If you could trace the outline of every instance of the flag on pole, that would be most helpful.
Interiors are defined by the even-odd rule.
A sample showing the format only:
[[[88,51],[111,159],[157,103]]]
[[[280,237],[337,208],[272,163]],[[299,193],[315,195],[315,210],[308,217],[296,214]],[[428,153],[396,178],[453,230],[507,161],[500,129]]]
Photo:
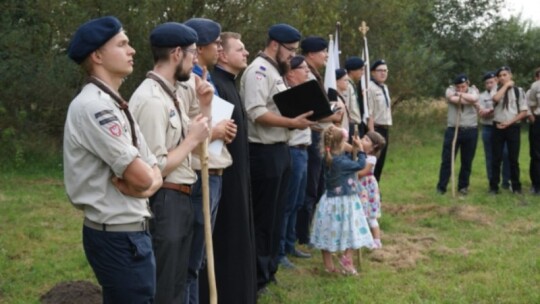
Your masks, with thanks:
[[[366,109],[363,115],[362,120],[366,125],[367,123],[367,119],[369,118],[369,114],[367,102],[367,90],[369,85],[370,75],[370,68],[369,55],[367,38],[364,35],[363,39],[364,41],[364,45],[362,51],[362,59],[363,59],[365,63],[364,74],[361,79],[361,86],[363,98],[364,109]]]
[[[340,67],[340,62],[339,58],[340,54],[339,47],[339,22],[336,26],[335,38],[334,43],[334,64],[335,69],[339,69]]]
[[[325,71],[324,82],[324,87],[328,94],[330,101],[337,101],[337,89],[335,71],[336,70],[335,63],[335,57],[334,59],[335,54],[334,40],[331,34],[328,46],[328,58]]]

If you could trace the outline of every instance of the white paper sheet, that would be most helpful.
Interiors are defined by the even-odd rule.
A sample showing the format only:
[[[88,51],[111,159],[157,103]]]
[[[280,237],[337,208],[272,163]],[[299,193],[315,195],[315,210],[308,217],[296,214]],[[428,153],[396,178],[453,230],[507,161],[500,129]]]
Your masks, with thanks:
[[[225,119],[230,119],[233,113],[234,105],[230,103],[216,95],[213,96],[211,109],[212,125],[215,125]],[[216,156],[220,155],[223,148],[224,141],[220,139],[216,139],[208,145],[208,149],[209,153]]]

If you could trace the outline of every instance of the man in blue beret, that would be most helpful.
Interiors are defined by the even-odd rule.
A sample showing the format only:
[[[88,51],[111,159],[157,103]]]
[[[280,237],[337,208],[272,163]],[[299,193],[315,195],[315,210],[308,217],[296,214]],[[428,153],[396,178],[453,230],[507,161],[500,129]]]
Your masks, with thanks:
[[[332,115],[321,120],[316,124],[311,127],[311,143],[308,149],[308,167],[306,193],[302,205],[298,211],[296,226],[296,232],[299,245],[310,245],[310,234],[311,222],[316,204],[322,196],[324,188],[324,176],[321,172],[322,164],[322,156],[320,152],[320,143],[322,130],[333,123],[340,123],[344,112],[341,109]],[[326,65],[328,58],[328,43],[324,38],[317,36],[307,36],[301,43],[302,53],[310,71],[308,80],[317,80],[322,90],[326,92],[324,85],[324,80],[320,72]],[[337,107],[343,109],[345,107],[341,102]],[[332,96],[333,102],[337,101],[337,96]]]
[[[162,179],[156,158],[149,149],[143,136],[118,91],[125,77],[133,71],[133,57],[135,53],[118,19],[110,16],[91,20],[81,26],[74,34],[68,48],[68,56],[83,68],[90,78],[69,106],[64,131],[64,180],[68,198],[74,206],[84,211],[83,245],[86,256],[102,288],[103,303],[153,303],[155,289],[155,261],[147,223],[151,215],[147,208],[148,200],[162,185]]]
[[[388,67],[386,61],[381,59],[374,62],[370,68],[371,76],[367,91],[367,101],[369,114],[368,125],[369,131],[375,131],[381,134],[386,139],[386,144],[382,150],[376,164],[374,174],[378,182],[380,180],[385,161],[387,151],[389,144],[389,132],[392,122],[391,99],[387,85],[385,84],[388,77]]]
[[[535,81],[527,92],[526,94],[526,98],[529,109],[528,118],[530,126],[529,128],[530,160],[529,173],[532,185],[531,186],[531,192],[535,195],[540,195],[540,67],[535,70],[534,77]]]
[[[185,303],[197,304],[199,302],[198,279],[199,272],[203,269],[203,263],[205,255],[204,227],[202,201],[202,186],[201,163],[198,155],[194,155],[192,166],[196,171],[198,178],[192,194],[192,199],[195,215],[193,239],[190,255],[186,296]],[[199,38],[197,43],[198,57],[198,62],[193,69],[194,77],[205,77],[207,81],[213,85],[211,77],[207,71],[214,67],[217,62],[219,53],[223,51],[222,45],[220,24],[212,20],[203,18],[192,18],[184,23],[196,31]],[[212,226],[215,222],[222,190],[222,178],[223,170],[232,164],[232,158],[225,145],[219,155],[208,153],[209,177],[210,210]],[[219,140],[230,143],[236,135],[237,125],[230,119],[225,119],[221,121],[214,121],[212,125],[210,141]],[[190,105],[190,118],[200,113],[199,106],[195,100]],[[194,89],[195,81],[190,81],[191,89]],[[218,94],[216,89],[213,94]]]
[[[365,133],[367,129],[367,120],[369,116],[367,109],[367,102],[362,91],[362,87],[361,80],[365,72],[365,63],[361,58],[354,56],[348,58],[345,62],[345,68],[349,77],[347,93],[350,104],[346,104],[349,111],[350,118],[349,120],[350,124],[349,128],[350,137],[352,137],[356,126],[359,132],[358,134],[361,138]]]
[[[287,142],[289,138],[290,129],[304,129],[313,124],[307,117],[313,114],[308,112],[293,118],[288,118],[281,115],[273,99],[275,94],[287,89],[282,77],[286,70],[289,61],[296,53],[301,36],[297,29],[287,24],[278,24],[271,27],[268,32],[268,40],[265,48],[246,69],[241,79],[240,93],[248,116],[248,136],[250,152],[250,165],[255,231],[257,246],[257,277],[259,291],[264,292],[268,283],[275,280],[275,273],[277,272],[280,234],[284,211],[288,181],[290,173],[290,157]]]
[[[490,194],[497,194],[499,190],[498,185],[500,181],[501,164],[503,159],[504,146],[507,145],[510,168],[511,189],[516,194],[522,194],[520,179],[519,164],[520,136],[520,123],[527,115],[527,103],[522,88],[517,87],[512,79],[512,74],[511,69],[507,66],[503,66],[497,70],[496,74],[498,79],[499,84],[497,88],[497,92],[493,95],[494,113],[493,124],[495,128],[493,134],[493,152],[492,175],[490,181]]]
[[[465,195],[468,193],[469,181],[472,167],[472,163],[475,155],[478,135],[477,120],[478,99],[479,93],[475,86],[469,86],[469,78],[464,74],[459,74],[454,80],[454,86],[451,86],[447,89],[445,94],[448,106],[447,127],[444,137],[441,166],[440,167],[439,180],[436,187],[439,194],[445,194],[451,174],[452,143],[457,127],[457,138],[455,151],[460,151],[461,159],[461,165],[458,182],[458,189],[460,194]]]
[[[482,79],[483,81],[485,90],[479,95],[479,109],[478,113],[480,117],[480,122],[482,125],[482,139],[484,148],[486,165],[486,169],[488,181],[491,180],[492,174],[492,149],[492,136],[494,129],[493,122],[494,110],[492,98],[496,91],[498,80],[495,72],[491,71],[486,73],[485,73]],[[506,144],[505,146],[503,156],[502,181],[502,188],[509,189],[510,167],[509,169],[508,150]]]
[[[191,120],[178,94],[183,89],[180,84],[190,79],[192,68],[197,59],[196,43],[198,38],[194,30],[180,23],[170,22],[156,26],[150,34],[150,41],[154,63],[154,67],[133,94],[130,100],[130,104],[133,114],[158,161],[158,166],[164,181],[161,189],[150,198],[150,207],[154,215],[150,223],[156,260],[157,276],[156,303],[183,303],[188,271],[189,255],[193,232],[194,211],[191,205],[193,184],[197,181],[197,176],[191,167],[192,152],[209,134],[207,118],[200,115]],[[201,107],[208,104],[208,100],[201,103]],[[213,95],[209,84],[208,89]]]

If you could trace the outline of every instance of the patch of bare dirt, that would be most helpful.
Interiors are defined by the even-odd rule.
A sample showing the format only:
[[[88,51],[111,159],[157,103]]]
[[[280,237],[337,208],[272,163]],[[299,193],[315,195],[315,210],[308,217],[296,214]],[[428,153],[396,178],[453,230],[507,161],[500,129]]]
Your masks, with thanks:
[[[461,221],[470,222],[486,226],[490,226],[494,223],[492,217],[485,213],[478,206],[464,205],[457,205],[449,207],[447,206],[441,206],[434,204],[409,204],[403,205],[389,204],[385,204],[382,211],[404,219],[409,222],[416,222],[420,220],[432,217],[450,216]]]
[[[87,281],[73,281],[69,282],[63,282],[59,283],[46,293],[40,297],[41,304],[70,304],[74,303],[81,304],[98,304],[102,303],[102,293],[100,287]]]

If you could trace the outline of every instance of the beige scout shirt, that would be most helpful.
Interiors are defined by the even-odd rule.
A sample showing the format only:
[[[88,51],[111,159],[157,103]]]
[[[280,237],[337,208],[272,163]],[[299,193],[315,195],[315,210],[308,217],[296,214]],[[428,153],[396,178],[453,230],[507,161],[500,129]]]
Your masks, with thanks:
[[[382,89],[378,84],[371,80],[368,87],[368,106],[369,116],[372,118],[375,125],[392,126],[391,103],[390,95],[386,85],[384,85]],[[387,101],[384,94],[386,91]]]
[[[265,59],[261,57],[257,57],[253,61],[246,69],[241,79],[240,95],[245,105],[245,108],[248,115],[248,139],[250,143],[272,144],[288,142],[290,134],[288,128],[272,127],[260,124],[255,121],[256,119],[269,111],[281,115],[273,99],[273,95],[287,89],[285,84],[277,69]]]
[[[527,111],[527,103],[524,97],[523,89],[519,88],[519,97],[516,98],[514,87],[507,90],[508,100],[507,108],[504,107],[504,97],[495,105],[494,112],[494,122],[499,122],[499,123],[511,120],[522,111]]]
[[[128,119],[112,98],[93,84],[87,84],[71,103],[69,107],[65,124],[63,148],[64,156],[64,181],[68,198],[75,207],[84,210],[85,217],[94,222],[105,224],[126,224],[140,222],[150,216],[146,199],[130,197],[122,194],[110,181],[113,176],[122,177],[128,165],[138,157],[151,166],[155,165],[157,161],[146,145],[145,139],[136,125],[138,148],[132,145],[131,131]]]
[[[491,90],[493,91],[489,92],[487,90],[482,92],[479,96],[479,106],[481,110],[489,110],[493,109],[493,96],[496,92],[496,90]],[[480,123],[484,125],[492,125],[493,123],[493,114],[492,116],[488,118],[480,117]]]
[[[347,91],[342,94],[345,100],[345,104],[347,107],[349,114],[349,121],[352,123],[356,124],[360,124],[362,120],[357,98],[356,90],[353,83],[349,80],[348,83]]]
[[[180,100],[180,111],[183,113],[178,113],[173,101],[162,88],[159,83],[152,79],[145,79],[133,94],[130,100],[130,108],[144,135],[152,152],[157,156],[159,169],[164,170],[167,162],[168,151],[177,147],[181,141],[182,133],[187,134],[187,129],[189,124],[189,120]],[[178,184],[193,184],[197,178],[195,173],[190,166],[191,158],[189,155],[181,164],[166,176],[165,181]],[[174,92],[180,90],[158,74],[154,74],[162,79],[167,86]]]
[[[182,89],[178,91],[188,109],[188,114],[191,119],[200,114],[200,107],[198,99],[196,93],[196,84],[195,80],[196,74],[193,73],[188,81],[180,83]],[[208,154],[208,167],[211,169],[223,169],[230,166],[232,163],[232,158],[225,145],[223,145],[220,155]],[[201,170],[201,164],[199,154],[193,152],[192,168],[196,170]],[[212,126],[219,122],[212,121]]]
[[[311,127],[314,130],[319,130],[321,131],[330,126],[334,124],[331,122],[317,122],[316,124]],[[317,80],[317,77],[315,76],[311,70],[311,68],[310,66],[310,71],[308,75],[308,81],[315,80]],[[331,103],[332,105],[332,102]]]
[[[461,105],[461,110],[459,124],[460,127],[477,127],[478,118],[477,111],[474,105],[475,104],[463,103]],[[456,120],[458,113],[459,109],[458,105],[447,101],[448,106],[447,125],[449,127],[456,127]],[[468,88],[467,93],[472,95],[478,98],[479,93],[476,87],[472,86]],[[446,91],[445,96],[450,96],[455,94],[455,86],[450,86]]]
[[[540,115],[540,79],[532,84],[530,89],[528,92],[528,96],[527,101],[529,108],[534,111],[532,111],[532,114],[536,115]]]

